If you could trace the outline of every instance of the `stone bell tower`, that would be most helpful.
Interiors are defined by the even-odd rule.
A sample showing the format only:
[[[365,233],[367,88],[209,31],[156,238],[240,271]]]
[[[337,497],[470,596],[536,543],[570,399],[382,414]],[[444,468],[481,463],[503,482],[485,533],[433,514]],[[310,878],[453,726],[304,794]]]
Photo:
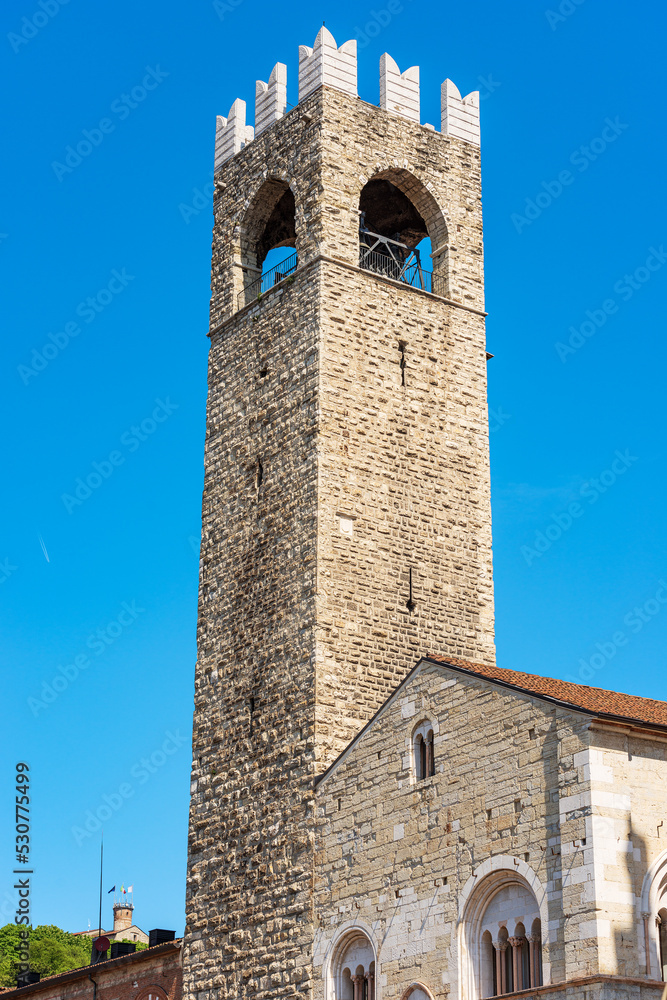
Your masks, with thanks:
[[[356,42],[339,47],[324,27],[312,48],[300,47],[298,105],[286,114],[286,66],[277,64],[267,83],[257,82],[255,128],[246,125],[246,103],[237,99],[216,133],[210,353],[184,966],[184,992],[196,999],[309,996],[312,988],[312,885],[317,872],[311,834],[313,782],[379,707],[422,654],[437,653],[490,662],[494,652],[478,96],[462,97],[449,80],[442,87],[442,131],[420,123],[419,68],[403,72],[387,54],[380,61],[380,107],[358,98]],[[291,258],[262,277],[265,257],[275,247],[293,247]],[[418,246],[428,236],[432,257],[419,257]]]

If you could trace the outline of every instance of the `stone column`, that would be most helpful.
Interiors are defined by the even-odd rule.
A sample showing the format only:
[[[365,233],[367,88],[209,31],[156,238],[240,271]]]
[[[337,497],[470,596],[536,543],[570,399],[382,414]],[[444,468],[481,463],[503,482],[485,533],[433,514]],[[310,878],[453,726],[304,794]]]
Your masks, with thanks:
[[[367,974],[366,977],[368,985],[367,992],[367,1000],[374,1000],[375,996],[375,975],[374,970],[370,970]]]
[[[354,985],[354,1000],[363,1000],[363,985],[365,981],[365,977],[362,975],[356,975],[352,977],[352,981]]]
[[[530,980],[529,987],[532,988],[541,985],[539,982],[539,951],[540,939],[539,935],[528,934],[526,938],[529,944],[529,970]]]
[[[645,976],[650,977],[651,964],[650,957],[650,927],[649,923],[650,913],[646,912],[642,913],[644,928],[645,960]],[[658,916],[658,922],[660,919]]]
[[[494,941],[493,945],[496,951],[496,995],[499,996],[507,992],[506,956],[508,945],[508,941]]]
[[[513,992],[519,991],[523,988],[522,979],[522,971],[521,952],[524,939],[519,937],[510,937],[509,942],[512,947],[513,979]]]

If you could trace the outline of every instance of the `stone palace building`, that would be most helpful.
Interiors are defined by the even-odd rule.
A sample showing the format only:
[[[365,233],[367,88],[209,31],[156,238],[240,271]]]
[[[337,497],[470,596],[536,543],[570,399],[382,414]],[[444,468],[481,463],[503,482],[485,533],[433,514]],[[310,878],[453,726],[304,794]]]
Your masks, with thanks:
[[[503,669],[495,665],[478,95],[444,81],[440,127],[421,123],[419,71],[381,57],[379,106],[358,97],[356,42],[339,47],[326,27],[299,53],[298,104],[287,111],[287,67],[279,63],[256,89],[255,127],[248,126],[242,99],[217,123],[208,402],[185,940],[182,953],[186,1000],[309,998],[317,1000],[470,1000],[523,993],[531,997],[658,1000],[667,968],[667,704]],[[269,268],[276,247],[289,256]]]

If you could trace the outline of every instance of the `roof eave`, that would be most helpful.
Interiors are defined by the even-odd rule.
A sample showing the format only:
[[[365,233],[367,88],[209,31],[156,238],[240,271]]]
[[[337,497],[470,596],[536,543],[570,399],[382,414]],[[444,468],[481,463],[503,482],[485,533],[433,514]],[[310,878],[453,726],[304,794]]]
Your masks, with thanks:
[[[80,979],[88,979],[89,974],[107,972],[118,966],[130,965],[171,951],[179,952],[182,945],[182,938],[167,942],[155,946],[94,964],[85,966],[57,975],[50,976],[36,983],[4,991],[1,997],[19,997],[36,993],[53,985],[70,982]]]

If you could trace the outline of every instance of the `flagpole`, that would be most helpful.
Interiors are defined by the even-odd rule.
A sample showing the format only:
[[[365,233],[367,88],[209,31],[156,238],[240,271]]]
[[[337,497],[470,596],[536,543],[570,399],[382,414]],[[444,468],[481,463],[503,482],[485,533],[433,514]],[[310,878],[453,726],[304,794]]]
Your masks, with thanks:
[[[100,866],[100,881],[99,904],[99,915],[98,936],[101,936],[102,932],[101,923],[102,901],[103,868],[103,835],[101,841]]]

